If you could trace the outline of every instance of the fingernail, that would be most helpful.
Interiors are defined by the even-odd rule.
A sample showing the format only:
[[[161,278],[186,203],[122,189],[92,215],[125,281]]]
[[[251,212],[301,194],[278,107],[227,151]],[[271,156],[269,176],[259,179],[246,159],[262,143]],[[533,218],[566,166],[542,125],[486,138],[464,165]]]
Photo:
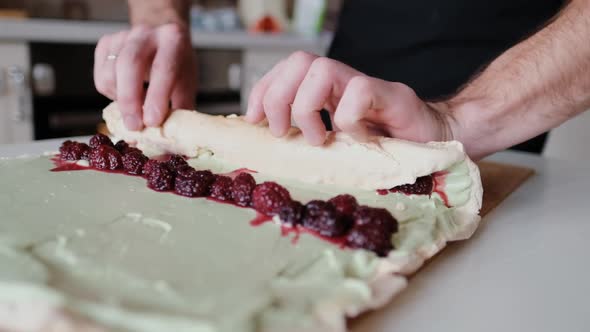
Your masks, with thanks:
[[[157,123],[158,119],[157,120],[156,115],[158,111],[155,107],[151,106],[144,106],[144,121],[147,126],[151,127],[155,127],[159,125],[159,123]]]
[[[308,141],[309,141],[311,145],[316,146],[320,146],[324,144],[327,136],[319,134],[314,134],[313,136],[309,137]]]
[[[124,122],[128,129],[133,131],[137,131],[141,129],[142,129],[142,123],[138,116],[134,115],[125,115],[124,118]]]
[[[250,107],[248,107],[245,115],[244,118],[245,121],[250,122],[251,120],[253,109]]]
[[[272,135],[276,137],[280,137],[284,136],[284,131],[280,128],[271,126],[270,129]]]

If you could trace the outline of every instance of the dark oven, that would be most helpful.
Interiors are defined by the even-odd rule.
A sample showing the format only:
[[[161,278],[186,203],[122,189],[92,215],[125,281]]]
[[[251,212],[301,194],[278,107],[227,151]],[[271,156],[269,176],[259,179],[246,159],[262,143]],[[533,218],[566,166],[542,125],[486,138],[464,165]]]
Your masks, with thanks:
[[[33,93],[34,127],[35,139],[41,139],[94,134],[101,121],[101,111],[110,101],[95,90],[93,80],[93,67],[94,45],[45,43],[31,43],[31,52]],[[199,111],[207,113],[220,114],[238,113],[240,109],[239,83],[236,83],[235,73],[240,71],[241,52],[237,50],[198,50],[199,66],[199,92],[197,98]]]

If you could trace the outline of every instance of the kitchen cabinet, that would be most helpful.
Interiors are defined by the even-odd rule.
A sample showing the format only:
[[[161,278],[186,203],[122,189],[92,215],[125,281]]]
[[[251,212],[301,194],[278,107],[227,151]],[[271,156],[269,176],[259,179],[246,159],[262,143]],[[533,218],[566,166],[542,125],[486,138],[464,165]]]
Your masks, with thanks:
[[[0,143],[16,142],[55,137],[86,135],[94,132],[100,117],[100,109],[109,102],[95,91],[92,78],[93,48],[101,36],[130,28],[125,23],[33,19],[19,20],[0,19]],[[270,35],[250,34],[244,31],[210,32],[195,29],[192,33],[192,46],[198,50],[201,66],[200,96],[197,105],[199,111],[212,114],[245,113],[249,92],[256,81],[281,59],[298,50],[304,50],[318,54],[324,54],[331,40],[331,34],[327,33],[311,38],[285,34]]]
[[[26,42],[0,42],[0,144],[5,143],[13,143],[31,141],[33,136],[32,96],[29,81],[30,66],[28,46]]]

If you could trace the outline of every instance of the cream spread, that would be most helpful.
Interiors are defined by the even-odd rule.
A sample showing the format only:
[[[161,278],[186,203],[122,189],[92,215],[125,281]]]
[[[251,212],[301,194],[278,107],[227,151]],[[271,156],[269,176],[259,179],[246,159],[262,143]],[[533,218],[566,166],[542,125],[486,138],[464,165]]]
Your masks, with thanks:
[[[114,104],[104,111],[109,127],[118,136],[138,143],[142,149],[182,153],[194,157],[189,161],[193,167],[221,173],[244,167],[260,171],[254,175],[257,181],[273,180],[285,185],[296,200],[327,199],[341,193],[353,194],[361,204],[388,208],[401,225],[392,240],[396,248],[384,259],[366,251],[344,249],[304,233],[296,244],[282,235],[279,226],[270,223],[254,228],[248,223],[255,215],[253,211],[202,199],[192,199],[150,191],[141,178],[90,171],[51,173],[49,156],[0,160],[0,275],[0,317],[22,317],[11,321],[0,320],[0,330],[19,331],[48,330],[47,326],[81,326],[120,331],[345,331],[346,318],[383,305],[406,286],[406,274],[412,273],[449,241],[469,237],[479,222],[477,212],[481,204],[481,185],[477,168],[464,154],[460,143],[432,143],[424,145],[382,138],[372,143],[359,144],[342,134],[332,134],[329,147],[309,147],[294,128],[288,138],[274,139],[265,128],[246,124],[238,118],[213,117],[187,111],[174,112],[162,128],[131,132],[124,130]],[[451,206],[447,207],[439,197],[394,194],[379,196],[373,189],[413,182],[416,177],[440,171],[447,172],[444,191]]]

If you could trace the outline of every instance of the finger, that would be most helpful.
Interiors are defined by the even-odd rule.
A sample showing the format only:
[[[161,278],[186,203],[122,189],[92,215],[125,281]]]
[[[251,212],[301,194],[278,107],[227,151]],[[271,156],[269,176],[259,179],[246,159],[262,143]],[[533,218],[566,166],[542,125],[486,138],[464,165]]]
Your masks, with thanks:
[[[185,62],[187,63],[186,67],[188,71],[179,72],[179,79],[175,85],[172,94],[172,109],[188,109],[190,110],[195,109],[195,102],[197,91],[197,79],[198,75],[197,64],[197,58],[191,44],[189,44],[190,49],[188,51]]]
[[[142,109],[144,94],[143,84],[145,76],[155,52],[155,47],[154,42],[150,39],[150,35],[148,29],[143,27],[137,27],[130,32],[125,45],[122,49],[117,59],[116,65],[117,93],[117,98],[123,117],[126,126],[131,130],[140,130],[143,126]]]
[[[195,78],[186,77],[180,79],[176,84],[172,92],[171,99],[172,110],[179,109],[186,109],[190,110],[195,109],[196,87]]]
[[[271,133],[275,136],[280,137],[286,134],[291,126],[291,105],[294,100],[300,85],[313,62],[318,56],[308,53],[300,51],[296,52],[289,56],[281,72],[275,78],[273,82],[268,88],[263,98],[263,106],[265,115],[268,120]]]
[[[116,88],[117,84],[116,75],[116,66],[117,58],[125,42],[129,31],[122,31],[111,36],[108,51],[102,60],[104,61],[101,70],[102,81],[103,80],[106,87],[107,97],[108,97],[114,100],[116,97]],[[114,59],[107,58],[111,55],[115,55]]]
[[[143,106],[143,122],[150,127],[157,127],[162,123],[169,111],[169,105],[173,88],[178,79],[180,68],[184,61],[183,56],[186,46],[184,44],[190,42],[183,37],[183,33],[176,25],[167,25],[162,27],[158,30],[157,41],[157,50],[151,66],[150,75],[150,83],[146,93],[146,97]]]
[[[338,100],[342,94],[347,82],[353,77],[361,73],[336,61],[326,58],[319,58],[314,61],[299,88],[292,107],[293,117],[296,123],[303,133],[309,143],[313,145],[320,145],[324,143],[326,136],[326,129],[321,117],[320,112],[324,107],[333,114]]]
[[[122,47],[127,35],[127,30],[114,34],[102,37],[99,41],[95,50],[94,61],[94,79],[96,88],[100,93],[113,100],[116,98],[116,82],[115,67],[116,59],[109,59],[108,55],[117,55]]]
[[[367,122],[376,117],[376,113],[380,112],[380,110],[388,107],[388,105],[394,102],[395,97],[389,88],[390,86],[388,82],[364,76],[358,76],[351,79],[347,85],[334,115],[334,121],[341,130],[350,134],[357,139],[362,141],[367,140],[371,133],[368,128]]]
[[[100,38],[95,49],[94,56],[93,77],[95,86],[98,92],[111,99],[115,97],[112,87],[114,84],[114,77],[108,77],[105,73],[104,69],[108,54],[109,53],[112,36],[108,35]]]
[[[268,88],[275,78],[281,71],[286,60],[282,60],[278,63],[260,79],[256,83],[252,88],[249,95],[248,102],[248,106],[246,114],[244,118],[247,122],[254,123],[258,123],[265,118],[264,109],[262,101],[265,94]]]

